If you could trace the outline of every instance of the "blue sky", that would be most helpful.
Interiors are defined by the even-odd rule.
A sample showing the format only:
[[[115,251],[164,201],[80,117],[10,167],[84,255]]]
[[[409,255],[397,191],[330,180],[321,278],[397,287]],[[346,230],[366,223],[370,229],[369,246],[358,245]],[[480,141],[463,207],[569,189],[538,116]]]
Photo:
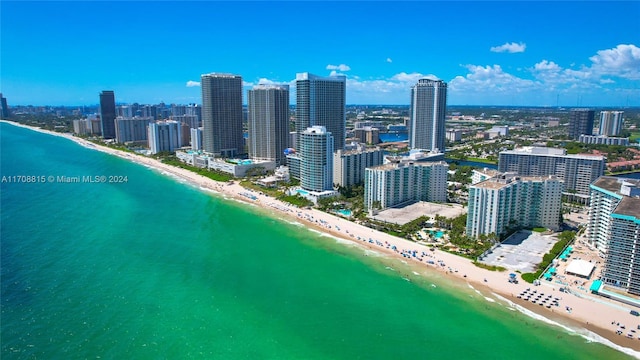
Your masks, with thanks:
[[[114,90],[118,103],[201,103],[200,74],[222,72],[242,75],[246,88],[259,83],[289,83],[294,88],[295,73],[308,72],[320,75],[339,73],[347,76],[347,104],[409,104],[410,87],[421,77],[437,78],[448,82],[448,104],[456,105],[640,106],[640,1],[612,2],[539,2],[427,1],[393,2],[371,1],[343,2],[225,2],[119,1],[97,2],[18,2],[1,0],[0,8],[0,90],[11,105],[85,105],[97,103],[100,90]]]

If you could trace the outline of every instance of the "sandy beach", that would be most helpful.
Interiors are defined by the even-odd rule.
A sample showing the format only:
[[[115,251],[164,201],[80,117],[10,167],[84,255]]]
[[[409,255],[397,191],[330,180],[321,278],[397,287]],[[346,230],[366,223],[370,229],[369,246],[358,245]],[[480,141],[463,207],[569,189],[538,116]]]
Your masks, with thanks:
[[[399,258],[411,266],[414,272],[420,274],[438,274],[448,280],[459,282],[463,286],[473,287],[481,295],[545,321],[553,322],[572,330],[590,340],[603,343],[640,359],[640,318],[630,314],[631,306],[612,301],[583,292],[564,293],[559,291],[560,285],[543,281],[541,285],[535,286],[520,279],[518,285],[508,282],[509,272],[494,272],[477,267],[468,259],[438,250],[432,251],[429,247],[383,233],[360,225],[338,216],[311,209],[305,210],[242,187],[235,182],[231,184],[217,182],[187,170],[168,165],[151,158],[98,145],[72,135],[52,132],[6,121],[2,122],[69,139],[83,146],[123,158],[173,175],[201,188],[215,191],[223,196],[259,206],[273,216],[291,221],[297,221],[311,228],[352,242],[363,248]],[[542,306],[531,302],[543,293],[539,301],[550,299]],[[546,308],[557,298],[557,304]],[[529,301],[524,299],[535,291]]]

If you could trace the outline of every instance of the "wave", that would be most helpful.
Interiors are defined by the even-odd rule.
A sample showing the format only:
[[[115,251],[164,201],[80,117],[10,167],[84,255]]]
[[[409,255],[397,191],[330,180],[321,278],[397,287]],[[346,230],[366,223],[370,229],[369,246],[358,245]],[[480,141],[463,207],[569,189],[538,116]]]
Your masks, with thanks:
[[[498,299],[506,303],[512,308],[513,308],[527,316],[550,325],[562,328],[564,330],[570,334],[580,336],[590,342],[597,342],[629,355],[640,359],[640,352],[618,345],[603,337],[593,332],[583,328],[573,328],[550,319],[525,308],[497,294],[491,293]]]

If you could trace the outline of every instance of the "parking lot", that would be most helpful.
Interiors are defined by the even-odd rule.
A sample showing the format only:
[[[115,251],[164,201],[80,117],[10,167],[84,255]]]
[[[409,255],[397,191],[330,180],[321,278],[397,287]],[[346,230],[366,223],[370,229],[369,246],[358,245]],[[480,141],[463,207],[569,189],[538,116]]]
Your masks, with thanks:
[[[490,265],[501,266],[512,271],[519,271],[523,273],[534,272],[538,263],[542,261],[544,255],[549,252],[557,240],[555,234],[546,235],[528,230],[524,230],[514,234],[502,243],[489,254],[487,254],[480,262]]]

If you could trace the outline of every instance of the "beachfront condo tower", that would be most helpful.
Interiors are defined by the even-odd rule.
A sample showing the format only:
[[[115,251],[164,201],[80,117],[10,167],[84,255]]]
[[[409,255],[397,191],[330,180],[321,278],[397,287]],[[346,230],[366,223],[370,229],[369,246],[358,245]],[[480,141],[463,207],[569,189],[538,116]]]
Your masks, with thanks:
[[[314,126],[306,129],[300,134],[298,155],[300,156],[300,184],[303,190],[321,193],[325,191],[333,191],[333,156],[334,140],[332,134],[323,126]]]
[[[248,145],[249,157],[253,159],[275,161],[277,165],[286,165],[285,151],[289,146],[288,142],[289,136],[289,85],[257,85],[247,92],[248,106]]]
[[[601,111],[600,116],[599,134],[606,136],[619,136],[623,127],[623,121],[624,111]]]
[[[544,227],[556,231],[560,229],[561,220],[562,180],[553,175],[541,177],[537,176],[520,177],[512,173],[498,175],[470,186],[469,191],[468,209],[466,229],[467,236],[476,237],[482,234],[487,235],[491,234],[500,235],[507,232],[509,228],[522,227]]]
[[[605,165],[605,158],[599,155],[577,154],[566,155],[566,149],[543,147],[523,147],[512,150],[503,151],[499,153],[498,170],[502,172],[513,172],[523,176],[542,176],[555,175],[563,180],[564,195],[571,200],[586,204],[589,202],[590,192],[589,185],[600,176],[604,175]]]
[[[182,133],[181,135],[182,128],[180,123],[172,120],[161,121],[152,122],[148,126],[148,137],[149,147],[152,154],[156,154],[160,152],[173,152],[182,146]]]
[[[220,73],[202,74],[201,79],[202,104],[203,148],[205,152],[218,157],[231,158],[246,153],[244,149],[242,119],[243,121],[242,96],[242,76]]]
[[[109,91],[105,90],[100,93],[100,113],[101,127],[102,137],[105,139],[116,139],[116,134],[115,125],[116,111],[115,98],[114,91]]]
[[[609,176],[601,176],[591,186],[591,205],[589,223],[587,229],[587,237],[589,244],[597,248],[605,259],[605,263],[602,275],[602,281],[607,285],[619,287],[634,295],[640,295],[640,262],[637,255],[640,251],[640,180],[621,178]]]
[[[447,174],[448,166],[445,161],[427,162],[420,162],[405,160],[399,160],[385,164],[368,168],[365,171],[364,205],[367,210],[373,209],[382,210],[390,207],[407,205],[416,201],[439,202],[447,202]]]
[[[334,140],[333,151],[344,148],[346,132],[346,114],[345,110],[346,100],[346,77],[341,75],[339,76],[321,77],[308,73],[298,73],[296,76],[296,123],[297,139],[298,147],[301,135],[307,128],[315,126],[322,126],[326,128],[326,131],[332,134]]]
[[[410,149],[418,149],[444,153],[446,136],[445,129],[445,121],[447,97],[447,84],[441,80],[420,79],[416,85],[411,88],[411,98],[409,128],[409,145]]]
[[[586,109],[571,109],[569,116],[569,123],[568,134],[570,139],[577,140],[579,139],[580,135],[592,135],[593,133],[594,118],[595,114],[594,110]]]

